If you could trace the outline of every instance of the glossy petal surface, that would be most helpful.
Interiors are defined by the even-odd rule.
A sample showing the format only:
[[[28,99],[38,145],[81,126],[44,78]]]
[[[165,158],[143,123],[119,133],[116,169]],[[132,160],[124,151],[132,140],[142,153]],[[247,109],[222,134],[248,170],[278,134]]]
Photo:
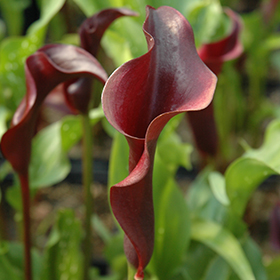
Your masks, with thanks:
[[[153,251],[154,229],[152,185],[153,162],[156,142],[161,131],[168,121],[174,116],[179,113],[191,110],[199,110],[206,107],[212,99],[216,83],[216,77],[203,63],[196,52],[192,30],[190,25],[180,13],[171,7],[164,6],[156,9],[147,6],[147,16],[143,28],[148,46],[148,52],[142,56],[126,63],[116,70],[107,81],[102,96],[103,107],[106,117],[113,126],[126,136],[130,149],[129,167],[130,173],[126,179],[111,188],[110,198],[112,209],[116,218],[125,232],[125,252],[130,262],[138,269],[135,279],[143,279],[143,270],[150,260]]]
[[[27,174],[30,157],[31,147],[31,140],[34,135],[36,122],[40,107],[47,94],[59,84],[68,80],[83,77],[94,77],[105,83],[107,76],[104,70],[94,57],[82,49],[73,46],[61,45],[49,45],[40,49],[26,60],[25,70],[26,78],[27,93],[21,103],[14,115],[12,122],[12,126],[3,136],[1,142],[1,148],[4,156],[12,165],[15,171],[20,174]]]

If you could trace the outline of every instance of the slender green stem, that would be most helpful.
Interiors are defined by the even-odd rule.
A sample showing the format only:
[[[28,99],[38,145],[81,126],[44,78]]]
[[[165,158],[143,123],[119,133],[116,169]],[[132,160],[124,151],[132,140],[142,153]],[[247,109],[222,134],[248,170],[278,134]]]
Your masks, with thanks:
[[[23,215],[23,230],[24,252],[24,272],[25,280],[32,280],[32,269],[31,250],[31,246],[30,217],[30,199],[29,186],[28,175],[26,174],[20,176],[21,189],[22,193]]]
[[[82,115],[83,131],[83,153],[82,157],[83,165],[83,189],[84,193],[85,213],[85,235],[83,247],[84,253],[84,280],[89,280],[89,274],[91,258],[92,251],[93,247],[91,237],[92,239],[91,228],[91,218],[93,210],[93,206],[94,202],[93,197],[91,193],[92,173],[92,166],[93,168],[92,159],[92,147],[93,143],[91,131],[90,121],[88,115]]]
[[[134,275],[135,277],[136,269],[132,266],[134,265],[131,265],[128,261],[127,263],[128,275],[127,280],[134,280]]]

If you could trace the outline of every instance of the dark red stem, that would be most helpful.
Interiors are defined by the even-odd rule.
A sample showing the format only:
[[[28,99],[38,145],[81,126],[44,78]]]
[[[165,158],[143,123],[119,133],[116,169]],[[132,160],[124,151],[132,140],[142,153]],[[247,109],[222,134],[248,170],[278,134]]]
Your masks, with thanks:
[[[32,271],[31,250],[31,246],[30,217],[30,200],[29,185],[28,174],[24,174],[19,176],[21,185],[22,196],[23,218],[23,230],[24,252],[24,270],[25,280],[32,280]]]

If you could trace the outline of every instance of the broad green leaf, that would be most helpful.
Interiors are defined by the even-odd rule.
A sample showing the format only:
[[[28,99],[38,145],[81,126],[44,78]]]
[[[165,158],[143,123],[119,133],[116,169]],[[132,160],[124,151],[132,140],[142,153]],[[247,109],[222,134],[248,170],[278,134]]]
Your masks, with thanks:
[[[13,186],[8,188],[5,194],[5,198],[10,205],[16,210],[20,213],[22,212],[22,199],[20,186],[18,184],[14,184]]]
[[[276,120],[271,122],[266,131],[263,145],[258,149],[251,149],[246,152],[243,157],[239,158],[230,165],[225,174],[227,191],[231,204],[232,209],[239,215],[242,216],[249,199],[252,193],[258,186],[262,182],[271,175],[275,174],[279,174],[280,170],[280,120]]]
[[[62,150],[67,153],[70,149],[72,147],[81,139],[82,135],[82,127],[81,118],[78,116],[67,116],[62,119],[60,123],[61,142]]]
[[[226,185],[224,176],[218,172],[211,172],[208,178],[211,189],[214,195],[219,202],[224,205],[229,205],[229,203],[230,203],[226,193]]]
[[[218,256],[219,257],[214,258],[210,264],[204,277],[203,280],[214,280],[212,279],[219,280],[227,280],[230,274],[230,268],[226,261],[222,258]]]
[[[118,132],[114,136],[109,163],[109,165],[108,186],[110,187],[118,183],[124,179],[128,176],[128,166],[129,148],[126,140],[124,136]]]
[[[199,212],[207,203],[211,198],[212,194],[208,184],[208,177],[210,173],[210,169],[205,169],[200,173],[192,183],[190,187],[186,197],[188,203],[189,209],[190,207],[191,212]]]
[[[123,17],[113,22],[109,29],[105,34],[102,40],[101,44],[105,50],[113,60],[117,67],[129,59],[141,56],[142,55],[147,52],[147,44],[143,32],[142,27],[143,21],[139,21],[139,18],[131,17]]]
[[[79,220],[75,218],[72,210],[68,209],[65,209],[58,212],[57,220],[55,225],[51,233],[50,237],[46,246],[46,250],[44,256],[43,267],[40,280],[60,279],[64,279],[73,280],[81,279],[82,275],[82,255],[80,249],[82,234],[82,230],[81,225]]]
[[[202,280],[203,278],[207,273],[208,269],[217,256],[213,250],[201,243],[192,240],[186,254],[186,259],[181,269],[181,274],[186,275],[186,277],[182,279],[193,280]],[[176,280],[176,278],[173,279]]]
[[[187,195],[187,201],[192,213],[194,213],[197,217],[218,223],[218,224],[222,225],[230,231],[237,237],[242,237],[246,230],[246,226],[242,218],[235,214],[230,207],[219,202],[213,193],[210,186],[209,181],[209,177],[212,173],[210,169],[206,168],[205,170],[201,172],[191,185],[191,186]]]
[[[35,137],[32,142],[32,150],[30,166],[30,183],[32,188],[35,188],[49,186],[61,181],[67,176],[70,171],[70,164],[66,154],[62,149],[61,136],[60,132],[61,130],[61,122],[56,122],[39,132]]]
[[[219,224],[204,220],[192,220],[191,235],[192,239],[200,242],[208,246],[213,250],[219,255],[224,258],[241,280],[254,280],[255,278],[251,268],[249,262],[244,253],[240,244],[236,238],[228,231],[220,226]]]
[[[123,37],[119,36],[121,35],[116,32],[111,30],[108,30],[102,41],[102,45],[105,49],[108,55],[108,56],[112,58],[116,66],[117,67],[130,60],[133,58],[131,51],[129,42]]]
[[[0,250],[0,279],[23,280],[24,252],[23,245],[19,243],[9,242],[1,242],[0,245],[1,249]],[[42,266],[42,260],[39,254],[36,250],[32,250],[32,263],[33,275],[35,280],[39,280]]]
[[[172,176],[166,167],[165,163],[156,155],[154,168],[153,183],[154,208],[155,210],[155,238],[154,251],[149,268],[156,274],[158,278],[163,280],[165,279],[169,280],[170,278],[182,264],[183,258],[190,239],[190,222],[189,211],[183,196]]]

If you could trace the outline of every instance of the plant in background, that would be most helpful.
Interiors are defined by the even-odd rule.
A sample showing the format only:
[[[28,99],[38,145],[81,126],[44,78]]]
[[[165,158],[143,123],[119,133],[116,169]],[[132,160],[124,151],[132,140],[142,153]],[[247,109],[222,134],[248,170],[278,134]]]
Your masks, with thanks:
[[[241,27],[241,20],[237,14],[230,9],[226,9],[225,12],[229,18],[231,23],[231,31],[227,36],[218,41],[204,44],[198,48],[198,53],[203,62],[218,76],[222,69],[223,63],[226,61],[235,59],[241,55],[243,48],[239,38]],[[216,157],[219,150],[219,139],[217,127],[214,114],[213,102],[211,102],[209,106],[202,111],[194,112],[189,112],[187,116],[194,135],[196,145],[202,156],[207,158],[207,156]]]

